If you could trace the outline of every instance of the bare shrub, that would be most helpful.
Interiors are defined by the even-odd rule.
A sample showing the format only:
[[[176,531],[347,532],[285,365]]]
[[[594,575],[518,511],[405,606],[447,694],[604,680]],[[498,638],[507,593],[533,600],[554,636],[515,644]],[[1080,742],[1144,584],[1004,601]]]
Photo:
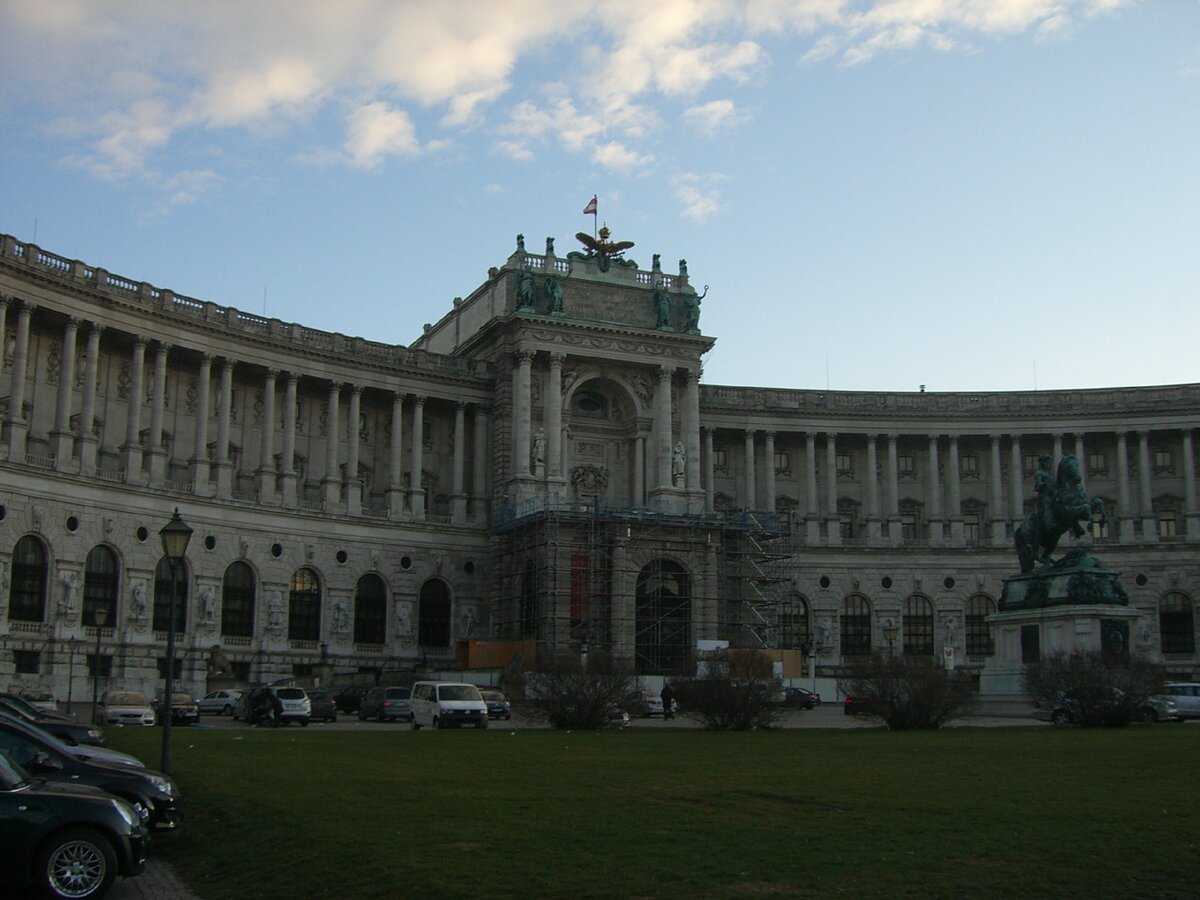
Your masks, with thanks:
[[[948,720],[963,713],[973,700],[974,688],[969,674],[962,670],[945,668],[936,658],[920,656],[902,656],[877,653],[854,661],[845,667],[839,680],[839,689],[845,694],[853,695],[865,704],[863,714],[883,721],[890,730],[936,729]]]
[[[779,681],[773,677],[772,660],[758,651],[733,650],[715,652],[707,661],[707,671],[704,677],[671,681],[681,714],[698,721],[708,730],[750,730],[770,727],[776,723],[783,710],[773,701],[780,688]]]
[[[1023,678],[1025,690],[1044,708],[1052,710],[1061,709],[1066,711],[1070,721],[1089,727],[1118,727],[1126,725],[1137,718],[1140,706],[1161,687],[1164,679],[1160,668],[1146,661],[1121,655],[1077,651],[1070,654],[1056,653],[1026,666]]]
[[[540,671],[525,674],[525,685],[533,715],[557,729],[592,730],[605,727],[619,711],[632,702],[638,694],[639,679],[630,669],[614,665],[606,658],[592,654],[585,670],[577,657],[564,657]]]

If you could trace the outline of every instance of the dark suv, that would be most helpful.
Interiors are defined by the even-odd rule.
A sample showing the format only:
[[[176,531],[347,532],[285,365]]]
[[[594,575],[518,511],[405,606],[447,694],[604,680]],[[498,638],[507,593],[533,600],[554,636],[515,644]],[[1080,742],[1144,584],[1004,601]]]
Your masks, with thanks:
[[[0,752],[0,843],[5,849],[0,855],[0,884],[10,888],[31,889],[43,895],[61,898],[99,898],[108,890],[117,875],[134,876],[143,871],[148,839],[144,812],[103,791],[83,785],[57,783],[33,776]]]
[[[362,698],[357,715],[360,721],[375,717],[378,721],[411,721],[411,708],[410,703],[411,689],[407,687],[372,687]]]

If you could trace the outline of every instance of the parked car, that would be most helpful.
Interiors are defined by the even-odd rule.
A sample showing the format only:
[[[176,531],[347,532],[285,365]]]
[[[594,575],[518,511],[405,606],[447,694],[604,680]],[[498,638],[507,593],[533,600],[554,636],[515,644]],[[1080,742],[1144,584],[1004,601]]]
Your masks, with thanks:
[[[280,700],[279,725],[295,722],[307,727],[311,716],[311,704],[306,693],[302,688],[289,686],[266,685],[252,688],[244,692],[235,707],[234,718],[243,720],[252,725],[257,724],[264,720],[266,707],[264,697],[273,694]]]
[[[480,693],[487,706],[489,719],[498,719],[511,720],[511,703],[501,691],[493,689],[480,689]]]
[[[96,709],[95,724],[103,725],[153,726],[156,722],[156,715],[149,702],[142,693],[131,691],[106,691],[101,697]]]
[[[373,687],[363,695],[357,714],[359,720],[364,721],[370,718],[374,718],[381,722],[401,720],[412,721],[412,712],[410,703],[411,689],[405,686]]]
[[[351,685],[342,689],[334,698],[339,711],[344,713],[351,714],[357,713],[363,696],[371,689],[371,685]]]
[[[213,691],[196,701],[198,709],[201,714],[211,714],[232,716],[237,702],[242,692],[237,690],[229,689],[222,689]]]
[[[1200,718],[1200,683],[1188,682],[1174,682],[1164,685],[1158,695],[1168,697],[1174,701],[1177,707],[1178,715],[1183,718]]]
[[[77,757],[64,745],[51,736],[6,718],[0,720],[0,752],[34,775],[40,775],[51,781],[84,784],[110,792],[136,806],[140,804],[148,813],[149,827],[153,830],[173,830],[181,821],[178,790],[170,778],[152,770],[118,765],[107,765]]]
[[[333,696],[329,691],[319,690],[311,690],[307,692],[311,707],[310,719],[333,722],[337,722],[337,707]]]
[[[48,712],[33,705],[18,694],[7,692],[0,692],[0,700],[20,709],[26,714],[34,718],[53,719],[68,722],[75,721],[69,717],[57,712]]]
[[[777,698],[778,705],[790,708],[795,708],[807,710],[811,710],[820,705],[821,701],[820,695],[807,689],[796,687],[789,687],[782,690]]]
[[[1181,721],[1183,717],[1179,712],[1177,704],[1173,698],[1163,695],[1152,695],[1138,707],[1138,717],[1141,722]]]
[[[1079,699],[1067,692],[1060,692],[1055,698],[1053,704],[1044,707],[1040,706],[1034,717],[1059,725],[1079,724],[1084,718]],[[1176,720],[1182,718],[1173,699],[1166,696],[1152,696],[1137,705],[1132,712],[1132,718],[1141,722],[1152,722]],[[1124,693],[1114,688],[1111,692],[1111,699],[1101,703],[1094,703],[1089,712],[1094,717],[1111,718],[1111,724],[1123,724],[1129,721],[1129,711],[1125,708],[1127,701]]]
[[[474,684],[451,682],[417,682],[412,689],[411,704],[412,712],[411,723],[414,731],[426,725],[436,729],[463,727],[488,728],[488,709],[478,689]]]
[[[626,708],[626,711],[635,716],[644,717],[661,716],[663,712],[663,703],[659,693],[650,690],[646,690],[638,693]]]
[[[80,758],[106,764],[126,765],[136,768],[145,768],[144,764],[132,755],[94,744],[81,744],[68,736],[64,737],[36,724],[10,714],[0,707],[0,720],[10,718],[28,727],[59,741],[74,755]]]
[[[198,723],[200,718],[199,709],[194,699],[188,694],[184,692],[173,692],[169,712],[164,698],[158,700],[155,707],[157,723],[161,725],[169,713],[172,725],[185,726]]]
[[[54,714],[58,714],[58,704],[56,699],[51,691],[30,689],[20,691],[19,696],[35,708],[45,713]]]
[[[865,698],[854,695],[847,695],[844,700],[843,705],[843,710],[845,715],[868,715],[873,712],[871,703]]]
[[[4,852],[0,854],[0,884],[23,892],[27,889],[52,898],[102,898],[118,875],[131,878],[143,872],[148,841],[145,815],[125,801],[99,789],[82,784],[59,782],[36,778],[5,754],[0,753],[0,834],[4,835]]]
[[[36,709],[31,711],[28,707],[19,706],[6,699],[0,699],[0,712],[38,726],[66,742],[71,743],[100,746],[105,743],[103,732],[96,726],[78,723],[55,716],[38,715]]]

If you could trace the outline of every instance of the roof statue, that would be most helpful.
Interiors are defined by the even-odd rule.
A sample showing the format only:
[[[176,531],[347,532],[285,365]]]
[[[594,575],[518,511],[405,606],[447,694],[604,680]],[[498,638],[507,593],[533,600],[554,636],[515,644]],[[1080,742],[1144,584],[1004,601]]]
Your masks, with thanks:
[[[568,252],[568,258],[595,261],[600,271],[607,272],[611,264],[627,268],[637,269],[637,262],[623,258],[624,252],[635,245],[630,241],[609,242],[611,232],[605,224],[599,230],[597,239],[583,232],[576,233],[577,239],[587,248],[587,252],[574,251]]]

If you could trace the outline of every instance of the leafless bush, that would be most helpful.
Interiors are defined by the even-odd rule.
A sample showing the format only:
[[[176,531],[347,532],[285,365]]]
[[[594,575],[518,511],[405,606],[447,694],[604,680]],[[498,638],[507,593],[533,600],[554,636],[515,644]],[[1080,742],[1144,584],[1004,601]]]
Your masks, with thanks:
[[[1163,684],[1163,673],[1157,666],[1142,660],[1119,655],[1077,651],[1070,654],[1056,653],[1027,666],[1024,673],[1024,689],[1044,708],[1052,710],[1061,709],[1066,711],[1070,721],[1089,727],[1117,727],[1126,725],[1135,720],[1141,704]]]
[[[567,657],[540,671],[525,674],[525,683],[533,714],[557,729],[590,730],[602,728],[638,695],[638,678],[630,669],[612,664],[605,658],[593,654],[584,670],[577,658]]]
[[[749,730],[772,727],[777,721],[783,710],[773,702],[781,685],[773,676],[771,659],[756,651],[718,651],[709,658],[705,677],[671,681],[681,713],[702,723],[707,730]]]
[[[878,653],[855,660],[845,667],[839,681],[839,689],[863,702],[863,714],[882,720],[890,730],[935,729],[967,708],[973,699],[974,688],[968,673],[962,670],[945,668],[934,657],[902,656]]]

